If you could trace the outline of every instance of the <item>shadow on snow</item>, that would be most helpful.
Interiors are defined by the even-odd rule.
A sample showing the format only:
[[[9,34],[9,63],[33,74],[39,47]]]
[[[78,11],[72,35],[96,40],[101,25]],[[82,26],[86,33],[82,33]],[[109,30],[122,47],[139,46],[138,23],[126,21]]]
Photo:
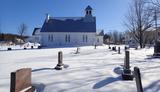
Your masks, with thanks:
[[[152,83],[148,86],[144,88],[144,92],[159,92],[160,90],[160,80],[159,80],[157,81],[156,81]]]
[[[98,89],[104,87],[104,86],[112,83],[117,81],[121,80],[121,76],[119,76],[115,78],[113,77],[109,77],[97,83],[93,86],[93,89]]]

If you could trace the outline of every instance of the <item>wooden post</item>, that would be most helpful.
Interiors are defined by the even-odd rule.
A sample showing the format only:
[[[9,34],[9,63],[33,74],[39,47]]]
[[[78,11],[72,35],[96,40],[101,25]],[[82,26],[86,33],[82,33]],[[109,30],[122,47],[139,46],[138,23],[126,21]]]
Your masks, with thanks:
[[[137,92],[143,92],[143,89],[141,80],[141,76],[140,71],[138,67],[134,67],[134,72],[136,84],[137,88]]]
[[[118,47],[118,54],[120,54],[120,47]]]

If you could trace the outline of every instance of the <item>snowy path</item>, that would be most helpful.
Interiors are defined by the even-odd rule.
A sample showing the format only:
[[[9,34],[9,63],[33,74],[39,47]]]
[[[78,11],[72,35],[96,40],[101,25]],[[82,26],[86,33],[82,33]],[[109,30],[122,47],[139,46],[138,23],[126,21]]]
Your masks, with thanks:
[[[116,52],[108,50],[108,46],[101,46],[96,49],[92,46],[85,47],[80,47],[80,54],[74,54],[76,48],[60,48],[46,49],[32,50],[28,50],[4,51],[0,52],[0,92],[9,92],[10,80],[10,72],[14,71],[17,69],[27,67],[32,68],[32,83],[38,87],[38,92],[136,92],[136,88],[135,81],[122,81],[120,75],[120,65],[123,65],[124,59],[124,50],[121,55]],[[142,81],[145,92],[160,92],[160,59],[147,59],[147,55],[153,54],[153,48],[149,49],[135,50],[130,50],[131,55],[131,69],[133,70],[134,65],[140,68],[142,75]],[[57,71],[53,69],[57,63],[57,55],[58,51],[63,51],[64,57],[64,63],[69,65],[68,68],[61,71]]]

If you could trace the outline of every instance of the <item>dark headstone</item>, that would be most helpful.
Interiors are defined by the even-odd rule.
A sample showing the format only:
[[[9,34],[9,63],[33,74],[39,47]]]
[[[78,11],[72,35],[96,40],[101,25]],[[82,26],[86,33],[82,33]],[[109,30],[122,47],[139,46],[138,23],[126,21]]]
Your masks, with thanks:
[[[130,59],[129,52],[130,51],[125,51],[125,55],[124,66],[125,69],[130,69],[130,62],[129,57]]]
[[[10,92],[19,92],[29,87],[31,87],[27,90],[31,90],[32,89],[31,78],[31,68],[22,68],[24,69],[20,69],[15,72],[12,72],[11,75]],[[35,92],[33,91],[24,91],[27,92]]]
[[[112,47],[113,52],[114,51],[118,51],[116,49],[116,46]]]
[[[120,54],[120,47],[118,47],[118,54]]]
[[[122,75],[122,79],[125,80],[133,80],[133,76],[131,71],[130,68],[129,54],[129,51],[125,51],[125,55],[124,64]]]
[[[138,92],[143,92],[143,89],[141,80],[141,76],[140,71],[138,67],[134,67],[134,74],[136,83],[137,91]]]
[[[158,40],[155,44],[154,48],[154,52],[153,56],[158,57],[160,57],[160,42]]]
[[[7,50],[12,50],[12,48],[7,48]]]
[[[110,49],[111,49],[110,45],[109,48]]]
[[[94,45],[95,48],[93,49],[96,49],[97,45]]]
[[[115,47],[112,47],[113,52],[115,49]]]
[[[127,50],[128,49],[125,45],[125,50]]]
[[[54,68],[57,70],[62,70],[64,64],[63,63],[63,55],[62,51],[59,51],[58,54],[58,63],[56,67]]]
[[[35,47],[31,46],[31,50],[32,49]]]
[[[125,81],[133,80],[133,75],[129,74],[123,72],[122,75],[122,80],[127,80]]]

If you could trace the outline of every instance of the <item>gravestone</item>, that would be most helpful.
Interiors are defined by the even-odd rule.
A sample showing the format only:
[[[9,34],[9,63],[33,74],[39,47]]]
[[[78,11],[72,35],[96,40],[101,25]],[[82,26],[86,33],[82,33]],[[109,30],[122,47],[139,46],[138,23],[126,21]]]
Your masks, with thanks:
[[[125,51],[125,55],[124,64],[122,75],[122,79],[125,80],[133,80],[133,76],[131,71],[130,68],[130,64],[129,55],[129,51]]]
[[[94,45],[95,48],[93,49],[96,49],[97,45]]]
[[[120,54],[120,47],[118,47],[118,54]]]
[[[11,72],[11,79],[10,88],[10,92],[19,92],[23,90],[27,90],[22,92],[34,92],[35,88],[32,86],[31,81],[31,68],[23,68],[21,69],[20,69],[15,72]]]
[[[63,61],[63,55],[62,51],[59,51],[58,54],[58,63],[56,67],[54,68],[57,70],[62,70],[63,64],[64,66]]]
[[[156,57],[160,57],[160,41],[157,41],[154,47],[154,52],[153,56]]]
[[[110,49],[111,49],[110,45],[109,48]]]
[[[112,50],[115,51],[115,47],[112,47]]]
[[[32,49],[35,47],[31,46],[31,50]]]
[[[141,76],[140,71],[138,67],[134,67],[134,75],[136,83],[137,91],[138,92],[143,92],[143,89],[141,80]]]
[[[125,49],[125,52],[128,48],[126,45],[124,49]]]
[[[12,50],[12,48],[7,48],[7,50]]]
[[[77,47],[76,52],[75,54],[81,53],[79,52],[80,48]]]

